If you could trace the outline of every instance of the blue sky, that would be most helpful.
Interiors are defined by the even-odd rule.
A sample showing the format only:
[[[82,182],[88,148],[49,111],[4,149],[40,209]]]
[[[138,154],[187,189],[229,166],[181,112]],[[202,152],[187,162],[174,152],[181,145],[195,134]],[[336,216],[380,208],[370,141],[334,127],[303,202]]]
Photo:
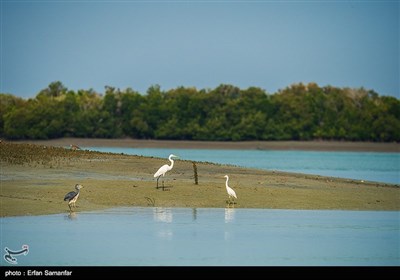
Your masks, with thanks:
[[[124,89],[129,87],[144,94],[151,85],[160,85],[163,91],[181,86],[212,89],[221,84],[231,84],[244,89],[250,86],[256,86],[272,93],[298,82],[316,82],[321,86],[330,85],[340,87],[361,87],[374,90],[381,95],[391,95],[400,98],[399,87],[399,1],[93,1],[13,1],[1,0],[1,65],[0,92],[23,97],[33,97],[53,81],[61,81],[69,90],[92,89],[103,94],[106,85]]]

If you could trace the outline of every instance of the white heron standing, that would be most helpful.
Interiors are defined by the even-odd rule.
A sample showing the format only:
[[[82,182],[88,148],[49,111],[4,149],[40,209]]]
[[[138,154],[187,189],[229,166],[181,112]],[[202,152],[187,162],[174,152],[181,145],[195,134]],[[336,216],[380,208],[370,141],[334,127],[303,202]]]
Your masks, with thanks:
[[[237,199],[237,196],[234,190],[228,185],[229,177],[228,175],[223,176],[226,178],[226,188],[228,195],[228,203],[229,205],[232,204],[234,205],[234,199]],[[232,198],[232,202],[231,200]]]
[[[68,199],[68,205],[70,209],[70,211],[72,211],[72,207],[76,207],[75,205],[76,201],[78,198],[80,193],[80,189],[84,187],[83,186],[79,184],[76,184],[75,186],[76,192],[74,191],[72,191],[66,194],[64,198],[64,201],[67,201]]]
[[[171,163],[170,165],[166,164],[160,167],[158,170],[154,175],[155,179],[157,176],[157,189],[159,188],[158,183],[160,177],[163,176],[163,179],[165,175],[165,174],[172,169],[174,165],[174,160],[171,158],[178,158],[178,156],[171,154],[170,154],[168,158],[168,159]],[[164,180],[162,182],[162,188],[164,191]]]

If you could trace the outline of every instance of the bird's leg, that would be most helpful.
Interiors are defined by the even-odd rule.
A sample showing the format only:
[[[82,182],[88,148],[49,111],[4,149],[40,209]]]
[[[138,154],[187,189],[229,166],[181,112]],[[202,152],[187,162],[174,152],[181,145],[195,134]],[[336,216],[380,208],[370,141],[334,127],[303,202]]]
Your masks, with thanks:
[[[159,179],[161,176],[161,175],[157,177],[157,185],[156,189],[158,189],[159,188],[158,183]]]
[[[164,192],[165,189],[164,182],[164,178],[162,181],[162,188]]]

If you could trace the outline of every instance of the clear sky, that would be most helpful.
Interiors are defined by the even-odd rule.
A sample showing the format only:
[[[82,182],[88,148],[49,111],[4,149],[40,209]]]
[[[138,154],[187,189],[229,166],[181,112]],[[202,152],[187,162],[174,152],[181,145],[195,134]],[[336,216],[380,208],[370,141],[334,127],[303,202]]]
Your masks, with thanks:
[[[103,94],[106,85],[122,89],[131,88],[144,94],[151,85],[160,85],[163,91],[181,86],[212,89],[221,84],[231,84],[244,89],[250,86],[256,86],[272,93],[298,82],[315,82],[321,86],[353,87],[371,89],[382,95],[391,95],[400,98],[399,63],[399,1],[133,1],[45,1],[1,0],[1,63],[0,92],[23,97],[33,97],[52,82],[61,81],[69,90],[92,89]]]

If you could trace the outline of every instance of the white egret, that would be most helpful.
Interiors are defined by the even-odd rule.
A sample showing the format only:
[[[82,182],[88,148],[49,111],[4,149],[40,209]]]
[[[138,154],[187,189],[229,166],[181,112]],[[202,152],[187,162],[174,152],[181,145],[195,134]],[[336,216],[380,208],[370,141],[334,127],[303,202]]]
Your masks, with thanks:
[[[158,183],[160,177],[163,176],[163,179],[165,175],[165,174],[172,169],[174,164],[174,160],[171,158],[178,158],[178,156],[171,154],[170,154],[168,158],[168,159],[171,163],[170,165],[166,164],[160,167],[156,173],[154,175],[155,179],[157,176],[157,189],[159,188]],[[162,187],[164,191],[164,180],[162,182]]]
[[[229,177],[228,175],[223,176],[226,178],[226,188],[228,195],[228,204],[234,204],[234,198],[237,199],[237,196],[234,190],[228,185]],[[232,198],[232,203],[231,201]]]
[[[72,207],[76,207],[75,204],[78,198],[80,193],[80,189],[84,187],[83,186],[79,184],[76,184],[75,186],[76,192],[74,191],[72,191],[66,194],[64,198],[64,201],[67,201],[68,199],[68,205],[70,209],[70,211],[72,211]]]

